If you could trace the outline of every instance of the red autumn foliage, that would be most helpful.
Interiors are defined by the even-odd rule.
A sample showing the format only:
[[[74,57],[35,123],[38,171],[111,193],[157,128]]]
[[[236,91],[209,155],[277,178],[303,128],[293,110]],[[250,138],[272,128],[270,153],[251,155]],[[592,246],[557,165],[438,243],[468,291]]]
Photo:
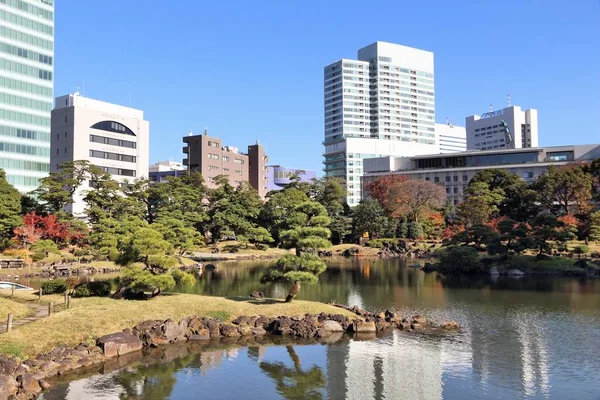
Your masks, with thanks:
[[[76,243],[80,242],[87,236],[87,232],[82,230],[68,222],[59,221],[57,216],[52,214],[45,216],[38,215],[32,212],[23,216],[23,226],[15,229],[15,239],[18,243],[27,244],[31,244],[40,239],[48,239],[60,244],[69,243]]]
[[[461,224],[456,224],[458,225],[450,225],[445,228],[442,232],[442,236],[444,239],[448,239],[461,232],[465,232],[465,225]]]
[[[494,218],[490,219],[487,223],[484,224],[492,228],[495,232],[499,232],[498,228],[498,224],[503,221],[507,219],[507,217],[503,216],[501,217]]]
[[[389,191],[391,187],[395,184],[407,181],[409,179],[408,176],[402,175],[385,175],[387,176],[382,176],[367,184],[366,183],[366,188],[370,196],[378,201],[381,205],[385,207],[389,195]]]

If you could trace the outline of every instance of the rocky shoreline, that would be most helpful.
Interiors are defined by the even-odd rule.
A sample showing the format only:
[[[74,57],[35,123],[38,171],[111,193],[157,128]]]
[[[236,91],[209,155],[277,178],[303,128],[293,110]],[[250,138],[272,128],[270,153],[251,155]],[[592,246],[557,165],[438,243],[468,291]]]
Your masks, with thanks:
[[[82,343],[74,347],[62,346],[52,351],[21,362],[0,354],[0,399],[36,399],[42,391],[51,387],[49,381],[53,378],[107,362],[112,359],[148,348],[155,348],[177,343],[206,343],[217,340],[236,342],[242,345],[262,340],[266,337],[306,341],[337,341],[343,336],[353,335],[357,338],[368,339],[375,338],[377,334],[390,329],[399,329],[407,332],[440,333],[459,329],[457,322],[451,321],[436,325],[421,315],[415,315],[404,317],[394,311],[388,310],[378,313],[372,313],[353,306],[334,305],[356,314],[357,318],[350,318],[341,314],[308,314],[297,317],[238,316],[229,324],[213,318],[192,316],[184,318],[178,322],[171,320],[150,320],[142,322],[132,328],[97,338],[95,344]]]

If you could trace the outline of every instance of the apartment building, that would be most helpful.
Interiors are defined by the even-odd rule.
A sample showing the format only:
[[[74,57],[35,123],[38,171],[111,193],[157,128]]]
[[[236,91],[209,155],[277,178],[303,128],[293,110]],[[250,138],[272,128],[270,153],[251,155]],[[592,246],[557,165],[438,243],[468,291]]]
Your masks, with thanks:
[[[500,110],[492,111],[480,115],[474,115],[466,117],[467,149],[474,150],[514,149],[538,147],[538,126],[537,109],[522,110],[520,106],[511,106]]]
[[[216,188],[214,178],[220,175],[227,176],[231,184],[235,186],[248,181],[258,192],[263,199],[268,191],[267,170],[268,157],[263,146],[258,144],[248,146],[248,153],[242,153],[236,147],[224,146],[220,138],[209,136],[206,132],[202,134],[183,137],[185,158],[183,160],[183,164],[190,171],[197,171],[202,174],[209,188]]]
[[[144,119],[143,111],[110,103],[84,97],[77,93],[57,97],[51,115],[52,122],[51,126],[50,167],[51,171],[57,171],[63,163],[70,161],[86,160],[108,172],[118,181],[131,181],[137,178],[148,178],[149,140],[149,122]],[[74,194],[73,205],[66,210],[78,217],[82,216],[85,206],[82,200],[85,191],[92,190],[89,182],[84,182],[83,186]]]

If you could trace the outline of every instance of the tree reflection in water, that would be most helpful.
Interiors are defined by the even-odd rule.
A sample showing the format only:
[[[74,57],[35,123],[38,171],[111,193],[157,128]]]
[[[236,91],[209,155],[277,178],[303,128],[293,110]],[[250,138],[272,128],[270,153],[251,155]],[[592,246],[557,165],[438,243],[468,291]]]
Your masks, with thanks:
[[[115,384],[119,385],[124,391],[120,396],[121,399],[134,400],[163,400],[169,398],[177,382],[176,373],[182,369],[190,367],[200,367],[200,360],[197,354],[193,354],[173,359],[162,362],[148,364],[131,369],[128,369],[114,376]]]
[[[321,368],[315,365],[308,370],[304,371],[301,366],[300,359],[292,345],[285,346],[288,353],[294,364],[293,368],[287,366],[281,362],[259,362],[260,369],[268,376],[275,381],[277,392],[287,399],[323,399],[323,390],[325,389],[326,381],[325,376]]]

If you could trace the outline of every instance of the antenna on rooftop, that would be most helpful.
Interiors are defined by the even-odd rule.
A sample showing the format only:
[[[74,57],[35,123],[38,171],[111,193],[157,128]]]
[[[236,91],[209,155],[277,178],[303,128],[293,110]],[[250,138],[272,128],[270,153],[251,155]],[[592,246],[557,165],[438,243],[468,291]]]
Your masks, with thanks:
[[[192,129],[190,129],[188,134],[189,136],[193,136],[193,133]]]
[[[205,136],[207,136],[208,132],[208,127],[205,127],[203,134]]]
[[[511,97],[509,93],[508,96],[508,107],[511,107]]]
[[[490,104],[490,112],[493,112],[493,106],[494,105]]]

